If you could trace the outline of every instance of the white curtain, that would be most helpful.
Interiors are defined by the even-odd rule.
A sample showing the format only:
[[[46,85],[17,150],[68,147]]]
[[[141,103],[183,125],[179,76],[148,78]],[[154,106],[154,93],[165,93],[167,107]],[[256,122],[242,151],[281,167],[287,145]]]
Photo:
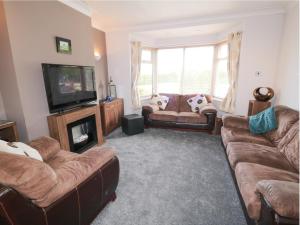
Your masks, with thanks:
[[[241,41],[242,37],[242,33],[241,32],[237,32],[235,33],[231,33],[228,38],[229,53],[228,60],[228,74],[229,86],[228,91],[226,96],[223,100],[220,106],[221,110],[226,112],[233,113],[235,109],[236,95],[238,76],[239,61],[240,51]]]
[[[135,109],[139,109],[141,107],[141,103],[138,88],[138,81],[140,76],[141,60],[141,43],[136,41],[131,43],[131,82],[132,102],[133,106]]]

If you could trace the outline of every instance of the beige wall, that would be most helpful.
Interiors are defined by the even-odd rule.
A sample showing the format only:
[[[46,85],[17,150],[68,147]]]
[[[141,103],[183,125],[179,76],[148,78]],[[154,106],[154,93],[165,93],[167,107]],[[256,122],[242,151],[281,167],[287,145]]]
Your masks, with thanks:
[[[17,83],[17,79],[12,59],[11,48],[8,32],[4,9],[3,2],[0,1],[0,89],[2,97],[3,108],[5,108],[6,115],[7,119],[11,120],[16,121],[20,135],[20,139],[27,139],[26,125],[22,107],[20,100],[20,91]]]
[[[57,1],[33,2],[17,2],[5,1],[4,5],[13,61],[15,70],[15,77],[13,71],[6,73],[15,78],[14,85],[18,84],[19,96],[14,99],[13,95],[10,101],[20,100],[14,105],[19,105],[23,112],[25,124],[20,124],[21,128],[26,130],[22,138],[26,140],[28,134],[28,139],[32,139],[39,136],[48,134],[47,117],[49,114],[42,74],[41,63],[51,63],[95,66],[95,62],[93,54],[93,36],[90,18]],[[55,36],[71,39],[72,43],[72,54],[57,54],[55,44]],[[4,101],[7,115],[11,115],[11,110],[8,111],[7,106],[9,97],[5,96]],[[8,94],[5,89],[2,93],[3,96]],[[9,89],[14,88],[12,84]]]
[[[5,110],[4,106],[1,91],[0,94],[0,120],[4,120],[7,119]]]
[[[98,98],[101,99],[105,98],[107,95],[108,72],[107,65],[106,44],[106,40],[105,33],[102,31],[93,28],[93,35],[94,51],[100,54],[102,56],[101,57],[100,61],[96,61],[95,64],[95,73],[97,74],[98,82],[98,88],[97,90],[98,94]]]
[[[285,16],[285,20],[281,45],[281,49],[278,66],[277,76],[275,82],[276,87],[275,91],[276,103],[278,104],[285,105],[298,110],[299,108],[299,9],[298,5],[299,4],[295,3],[289,7]]]

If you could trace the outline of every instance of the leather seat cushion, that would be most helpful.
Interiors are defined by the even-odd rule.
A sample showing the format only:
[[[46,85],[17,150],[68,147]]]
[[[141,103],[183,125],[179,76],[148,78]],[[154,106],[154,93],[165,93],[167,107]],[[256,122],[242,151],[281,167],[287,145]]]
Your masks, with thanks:
[[[229,142],[226,149],[229,161],[232,168],[235,169],[237,163],[242,162],[255,163],[276,168],[281,169],[287,170],[293,172],[297,172],[291,165],[289,162],[277,148],[257,144],[242,142]]]
[[[157,111],[155,112],[150,114],[149,117],[151,120],[166,121],[175,122],[177,121],[177,117],[178,113],[174,111]]]
[[[238,128],[228,128],[222,127],[221,132],[222,139],[225,146],[230,142],[243,142],[254,143],[269,146],[273,147],[273,144],[267,139],[263,136],[261,135],[257,135],[251,134],[249,130],[242,129]]]
[[[33,202],[41,207],[47,207],[67,193],[78,186],[81,183],[98,170],[105,164],[113,158],[115,154],[110,148],[93,148],[81,154],[78,154],[69,161],[66,161],[54,169],[56,173],[58,182],[43,198],[38,199]]]
[[[238,185],[250,218],[257,220],[260,218],[261,205],[260,196],[256,192],[256,185],[259,181],[264,180],[277,180],[295,182],[299,182],[299,178],[297,173],[290,172],[285,170],[278,169],[262,165],[251,163],[238,163],[235,170],[235,173]]]
[[[179,114],[178,112],[177,121],[179,123],[183,123],[200,124],[206,124],[207,122],[207,117],[205,115],[193,112],[180,112]]]
[[[66,162],[69,161],[74,160],[72,159],[78,156],[78,154],[77,153],[69,152],[71,151],[60,150],[57,154],[48,161],[46,163],[54,169],[56,169],[58,168]]]

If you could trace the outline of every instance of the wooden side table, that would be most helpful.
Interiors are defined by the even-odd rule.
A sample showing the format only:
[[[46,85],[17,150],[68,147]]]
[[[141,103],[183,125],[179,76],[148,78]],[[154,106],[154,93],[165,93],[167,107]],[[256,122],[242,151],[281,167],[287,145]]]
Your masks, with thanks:
[[[16,126],[16,123],[12,121],[0,120],[0,139],[6,141],[10,142],[14,142],[19,140],[18,133]]]
[[[264,102],[255,100],[250,100],[249,103],[248,112],[248,116],[254,115],[270,107],[271,106],[271,102],[267,101],[268,102]]]
[[[221,133],[221,127],[223,126],[222,117],[216,116],[215,121],[215,126],[212,132],[212,134],[216,135],[220,135]]]

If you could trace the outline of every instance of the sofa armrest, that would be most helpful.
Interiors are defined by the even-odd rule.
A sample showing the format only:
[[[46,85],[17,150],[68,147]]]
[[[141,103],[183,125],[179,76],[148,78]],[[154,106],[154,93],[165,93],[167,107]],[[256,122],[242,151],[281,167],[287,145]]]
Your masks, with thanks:
[[[152,113],[156,111],[159,111],[159,106],[151,104],[149,104],[142,106],[142,108],[143,112],[144,110],[150,112],[148,113]]]
[[[31,147],[37,150],[41,155],[43,159],[43,161],[47,161],[57,154],[58,151],[60,151],[60,145],[58,141],[50,137],[44,136],[39,138],[38,138],[28,143]]]
[[[248,130],[249,129],[248,118],[246,117],[231,115],[225,115],[222,117],[223,125],[226,128],[237,128],[244,129]]]
[[[287,181],[271,180],[260,180],[256,185],[256,192],[261,195],[274,211],[280,216],[289,218],[294,219],[299,219],[299,183],[291,182]]]
[[[216,108],[213,104],[210,103],[206,105],[200,109],[200,114],[215,113],[215,114],[217,113],[217,109]]]

